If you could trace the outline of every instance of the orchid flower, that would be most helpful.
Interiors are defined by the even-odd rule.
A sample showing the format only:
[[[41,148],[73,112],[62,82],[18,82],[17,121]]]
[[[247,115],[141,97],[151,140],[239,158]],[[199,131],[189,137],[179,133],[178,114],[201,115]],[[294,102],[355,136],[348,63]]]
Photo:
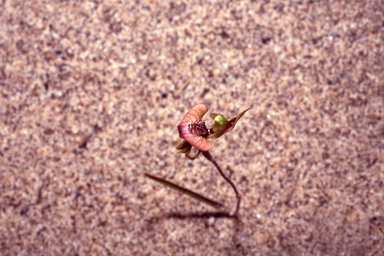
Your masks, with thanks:
[[[184,153],[189,158],[193,160],[199,155],[201,151],[204,152],[208,151],[214,147],[214,143],[207,139],[212,138],[219,138],[224,134],[232,130],[238,121],[244,114],[249,108],[245,110],[238,115],[228,120],[222,115],[217,113],[213,113],[209,116],[216,122],[212,126],[206,127],[205,121],[201,120],[205,114],[208,110],[207,106],[203,104],[197,104],[191,108],[182,120],[178,126],[179,134],[180,138],[176,147],[178,153]],[[198,153],[194,156],[189,156],[192,149],[192,146],[198,149]]]

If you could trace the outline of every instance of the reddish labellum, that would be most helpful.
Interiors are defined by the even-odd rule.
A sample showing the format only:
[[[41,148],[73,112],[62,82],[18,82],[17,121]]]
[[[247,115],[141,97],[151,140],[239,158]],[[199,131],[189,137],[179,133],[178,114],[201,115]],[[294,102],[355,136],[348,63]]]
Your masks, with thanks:
[[[201,120],[204,115],[208,109],[204,104],[197,104],[189,110],[178,126],[179,136],[185,140],[191,145],[195,147],[201,151],[208,151],[214,147],[214,143],[208,140],[207,137],[211,134],[209,129],[206,127],[205,122]]]

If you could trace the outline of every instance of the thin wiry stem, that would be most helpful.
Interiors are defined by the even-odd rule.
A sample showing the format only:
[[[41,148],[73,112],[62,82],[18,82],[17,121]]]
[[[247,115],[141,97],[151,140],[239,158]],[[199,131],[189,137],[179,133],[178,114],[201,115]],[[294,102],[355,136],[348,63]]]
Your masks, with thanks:
[[[236,187],[232,181],[226,176],[216,161],[210,153],[209,151],[202,151],[202,152],[206,159],[212,162],[218,170],[221,175],[232,187],[236,195],[237,201],[236,207],[234,212],[232,215],[232,216],[236,216],[239,210],[241,201],[241,195],[238,191]]]

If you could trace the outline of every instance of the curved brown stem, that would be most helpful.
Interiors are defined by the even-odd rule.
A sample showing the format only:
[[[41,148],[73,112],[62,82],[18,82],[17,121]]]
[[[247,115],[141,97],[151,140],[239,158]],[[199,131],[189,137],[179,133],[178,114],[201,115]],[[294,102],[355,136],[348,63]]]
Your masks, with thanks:
[[[236,195],[237,201],[236,207],[234,212],[232,215],[232,216],[236,216],[239,210],[241,201],[241,195],[238,191],[236,187],[232,181],[226,176],[216,161],[210,153],[209,151],[202,151],[202,152],[206,159],[212,162],[218,170],[221,175],[232,187]]]

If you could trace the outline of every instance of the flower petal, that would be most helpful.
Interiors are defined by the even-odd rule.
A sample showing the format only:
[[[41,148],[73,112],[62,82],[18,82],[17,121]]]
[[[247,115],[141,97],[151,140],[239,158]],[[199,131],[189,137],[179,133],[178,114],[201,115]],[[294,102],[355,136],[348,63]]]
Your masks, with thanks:
[[[197,152],[196,152],[194,156],[189,155],[192,153],[190,152],[187,154],[185,154],[187,158],[188,157],[190,160],[194,160],[195,159],[200,155],[201,151],[195,148]]]
[[[228,121],[230,125],[229,129],[224,133],[231,131],[235,126],[238,121],[245,113],[246,112],[252,108],[249,108],[243,111],[235,117],[234,117],[229,120]]]
[[[195,136],[191,134],[188,134],[184,137],[183,138],[193,146],[202,151],[208,151],[214,147],[214,143],[203,137],[199,136]]]
[[[208,110],[208,108],[205,104],[201,104],[201,103],[192,107],[181,121],[180,126],[188,125],[188,124],[196,121],[200,121],[204,115]]]
[[[192,148],[191,144],[190,144],[185,140],[181,138],[180,138],[176,147],[177,154],[178,153],[182,153],[189,154]]]
[[[188,124],[182,125],[181,124],[177,126],[179,131],[179,136],[180,138],[184,138],[186,136],[190,134],[190,132],[188,130]]]

